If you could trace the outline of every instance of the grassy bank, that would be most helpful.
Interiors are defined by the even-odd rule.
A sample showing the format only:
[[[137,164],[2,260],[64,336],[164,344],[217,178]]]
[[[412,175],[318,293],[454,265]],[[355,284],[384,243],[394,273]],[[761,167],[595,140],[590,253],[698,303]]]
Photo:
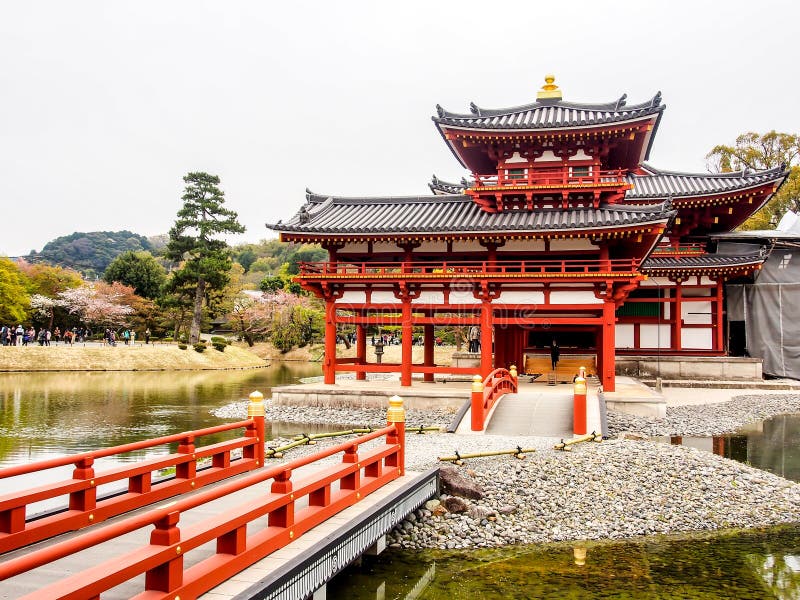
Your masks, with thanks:
[[[201,353],[196,352],[191,346],[184,350],[179,349],[177,345],[140,345],[135,346],[93,347],[54,345],[47,347],[34,346],[20,347],[0,347],[0,371],[10,372],[31,371],[146,371],[181,370],[231,369],[261,367],[267,365],[263,359],[243,348],[231,346],[220,352],[210,347]]]

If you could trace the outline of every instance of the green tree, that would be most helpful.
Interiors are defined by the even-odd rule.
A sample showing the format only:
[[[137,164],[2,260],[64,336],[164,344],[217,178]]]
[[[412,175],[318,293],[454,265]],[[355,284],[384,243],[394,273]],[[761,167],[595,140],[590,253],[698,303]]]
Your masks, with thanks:
[[[758,170],[775,168],[783,165],[791,170],[789,176],[783,185],[764,206],[742,225],[741,229],[768,229],[781,218],[788,209],[797,211],[800,206],[800,137],[796,134],[779,133],[773,130],[764,134],[748,132],[738,136],[733,146],[725,145],[715,146],[707,155],[709,169],[715,172],[725,172],[745,169]]]
[[[136,294],[145,298],[154,299],[160,295],[167,276],[164,268],[148,251],[129,251],[121,254],[114,259],[103,274],[103,280],[108,283],[119,282],[134,288]]]
[[[180,265],[172,274],[173,284],[177,286],[191,283],[194,288],[193,310],[190,331],[190,342],[196,343],[199,339],[203,305],[208,289],[218,289],[227,285],[232,262],[228,246],[224,240],[216,239],[216,235],[242,233],[246,229],[237,221],[237,213],[224,207],[224,194],[219,188],[220,178],[203,172],[190,172],[183,179],[187,186],[182,197],[183,207],[178,211],[176,222],[169,232],[170,238],[164,256]]]
[[[238,253],[236,261],[243,267],[245,273],[249,270],[252,264],[256,261],[258,257],[254,250],[247,248]]]
[[[29,283],[15,263],[7,257],[0,257],[0,324],[10,326],[22,323],[26,319],[30,301],[28,290]]]

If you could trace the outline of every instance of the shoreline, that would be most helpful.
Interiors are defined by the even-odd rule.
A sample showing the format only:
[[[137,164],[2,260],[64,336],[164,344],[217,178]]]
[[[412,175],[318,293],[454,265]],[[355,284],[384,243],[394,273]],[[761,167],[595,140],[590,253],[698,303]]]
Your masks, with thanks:
[[[446,492],[413,513],[387,535],[388,546],[406,550],[471,550],[529,544],[632,539],[638,537],[745,530],[800,522],[800,484],[706,451],[648,440],[612,439],[598,443],[578,444],[571,453],[553,450],[557,438],[437,434],[407,436],[406,463],[408,470],[437,466],[455,471],[483,490],[480,499]],[[800,411],[800,394],[739,395],[724,403],[668,407],[664,427],[675,435],[696,435],[698,431],[728,432],[754,420]],[[318,423],[324,411],[329,423],[360,425],[382,423],[386,417],[384,409],[336,409],[335,415],[315,407],[277,406],[267,403],[267,419]],[[517,446],[537,449],[522,460],[507,456],[467,460],[464,466],[452,467],[437,460],[440,455],[510,449]],[[647,436],[660,422],[611,412],[609,422],[622,438],[629,432]],[[444,411],[407,411],[408,426],[447,424]],[[238,418],[246,403],[236,403],[214,412],[219,416]],[[288,458],[319,449],[319,445],[294,449]],[[690,427],[697,418],[698,428]]]

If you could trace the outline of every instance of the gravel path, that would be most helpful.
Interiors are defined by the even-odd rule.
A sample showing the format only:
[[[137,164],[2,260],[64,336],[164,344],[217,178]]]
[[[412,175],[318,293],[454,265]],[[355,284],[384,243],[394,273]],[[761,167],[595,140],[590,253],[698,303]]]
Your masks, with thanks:
[[[576,445],[571,453],[553,450],[556,439],[539,437],[461,436],[443,434],[407,435],[406,466],[413,471],[442,465],[438,456],[524,447],[537,449],[522,461],[508,456],[469,460],[457,470],[476,481],[485,493],[478,501],[442,496],[414,512],[389,534],[388,543],[395,547],[461,549],[568,540],[625,538],[645,535],[751,527],[800,522],[800,486],[775,475],[693,448],[652,442],[617,439]],[[734,430],[743,424],[781,414],[800,412],[800,394],[737,397],[728,403],[667,408],[667,419],[657,421],[615,413],[609,414],[610,430],[616,434],[624,431],[652,435],[714,435]],[[380,425],[385,422],[385,410],[275,406],[267,401],[267,418],[273,420],[361,425]],[[449,411],[407,411],[408,425],[447,425],[454,414]],[[246,415],[246,401],[214,411],[219,417],[240,419]],[[339,438],[292,450],[287,456],[291,459],[343,440]]]
[[[688,405],[667,408],[665,419],[657,420],[620,413],[609,412],[608,417],[609,433],[613,435],[626,431],[639,433],[650,436],[709,436],[730,433],[748,423],[765,419],[781,414],[800,412],[800,394],[782,394],[780,395],[755,395],[734,397],[730,402],[701,405]]]

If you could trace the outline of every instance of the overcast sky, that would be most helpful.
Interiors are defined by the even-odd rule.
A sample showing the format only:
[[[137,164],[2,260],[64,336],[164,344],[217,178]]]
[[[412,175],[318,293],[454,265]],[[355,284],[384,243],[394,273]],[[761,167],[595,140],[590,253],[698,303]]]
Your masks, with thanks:
[[[431,174],[455,182],[465,175],[430,121],[437,105],[467,113],[470,100],[484,107],[504,107],[533,102],[547,72],[554,73],[566,100],[608,102],[627,92],[629,103],[641,102],[661,89],[666,108],[649,162],[664,169],[705,171],[705,154],[717,143],[730,143],[745,130],[798,132],[797,28],[800,9],[797,2],[666,2],[532,1],[323,2],[25,1],[2,0],[0,14],[0,254],[14,256],[40,249],[48,240],[77,231],[128,229],[147,236],[167,232],[179,207],[185,172],[198,170],[220,175],[228,204],[248,230],[231,241],[253,241],[276,236],[263,225],[290,217],[305,200],[304,188],[334,195],[425,195]]]

